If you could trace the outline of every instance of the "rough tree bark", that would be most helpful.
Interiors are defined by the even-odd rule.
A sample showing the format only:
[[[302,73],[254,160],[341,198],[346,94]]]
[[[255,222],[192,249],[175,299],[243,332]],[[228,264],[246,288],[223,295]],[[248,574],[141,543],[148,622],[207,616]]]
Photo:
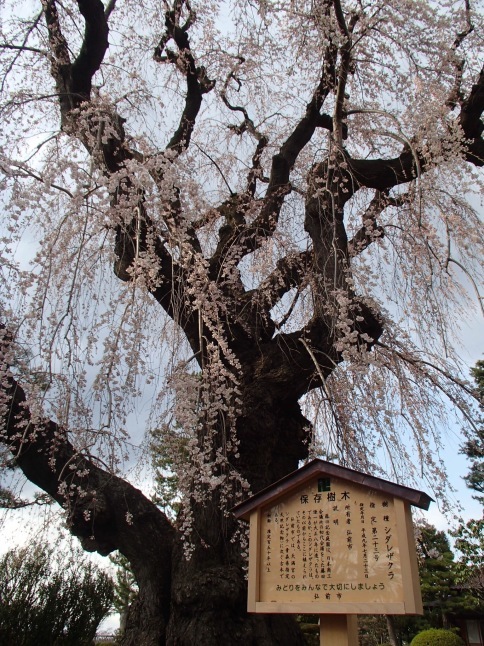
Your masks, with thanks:
[[[122,281],[131,282],[137,259],[145,253],[156,258],[156,276],[150,287],[153,300],[183,329],[202,372],[210,360],[210,349],[223,339],[238,364],[238,394],[241,410],[235,423],[240,450],[227,459],[255,493],[298,467],[299,462],[308,456],[310,425],[300,410],[299,398],[322,384],[343,359],[342,338],[351,340],[353,347],[371,350],[383,333],[382,316],[357,294],[351,279],[351,260],[383,234],[377,221],[386,208],[398,205],[403,198],[389,194],[392,188],[411,181],[426,170],[429,161],[407,144],[395,159],[354,159],[343,146],[348,133],[344,103],[345,84],[352,71],[352,33],[360,15],[344,15],[339,0],[321,2],[320,12],[337,24],[340,33],[328,44],[322,61],[320,78],[301,118],[273,155],[268,177],[263,177],[259,161],[269,141],[255,127],[244,108],[232,106],[222,91],[223,101],[241,118],[240,131],[251,132],[258,142],[244,192],[232,196],[215,210],[223,220],[215,250],[206,265],[207,274],[225,303],[217,331],[201,319],[196,297],[188,288],[188,274],[202,256],[196,228],[184,222],[179,187],[173,185],[165,203],[165,227],[183,230],[184,247],[193,256],[192,264],[179,262],[159,233],[144,194],[124,169],[143,156],[131,146],[115,106],[104,107],[102,118],[85,117],[93,100],[93,77],[101,67],[108,47],[108,18],[116,3],[105,5],[99,0],[77,0],[77,9],[84,22],[83,42],[75,59],[61,28],[56,0],[41,1],[50,44],[51,72],[55,82],[62,131],[82,143],[104,176],[115,178],[110,197],[113,209],[131,203],[131,220],[121,218],[115,229],[115,275]],[[105,555],[117,549],[130,560],[141,594],[130,610],[122,643],[126,646],[170,645],[185,646],[303,644],[303,639],[290,616],[247,616],[243,561],[238,543],[231,541],[235,521],[220,507],[217,491],[205,502],[191,501],[196,542],[190,561],[184,558],[179,528],[139,491],[73,448],[66,428],[32,417],[22,385],[10,374],[6,388],[5,440],[25,475],[66,509],[72,533],[79,537],[85,548]],[[226,279],[223,268],[233,265],[232,255],[235,243],[240,258],[257,249],[274,233],[286,196],[293,190],[290,172],[307,143],[321,129],[332,134],[332,154],[314,164],[308,175],[304,227],[311,241],[311,250],[291,253],[280,261],[258,290],[245,290],[241,277]],[[164,30],[153,56],[157,62],[176,65],[186,82],[184,103],[179,123],[164,152],[165,159],[175,159],[187,151],[204,97],[215,85],[192,53],[189,32],[195,18],[188,2],[176,0],[166,12]],[[482,113],[484,106],[484,71],[468,95],[458,98],[466,159],[476,166],[483,166]],[[314,310],[305,327],[295,332],[277,330],[269,311],[287,293],[311,284]],[[363,216],[362,229],[349,239],[345,226],[345,205],[363,188],[375,189],[375,195]],[[212,431],[214,454],[222,446],[227,419],[220,413]],[[164,191],[165,165],[150,167],[152,180]],[[328,96],[335,97],[333,117],[321,111]],[[3,334],[3,353],[8,364],[11,347],[8,333]],[[262,197],[257,197],[255,187],[263,179],[266,187]],[[344,308],[345,327],[338,326]],[[231,369],[226,353],[221,363]],[[200,442],[208,429],[200,429]]]

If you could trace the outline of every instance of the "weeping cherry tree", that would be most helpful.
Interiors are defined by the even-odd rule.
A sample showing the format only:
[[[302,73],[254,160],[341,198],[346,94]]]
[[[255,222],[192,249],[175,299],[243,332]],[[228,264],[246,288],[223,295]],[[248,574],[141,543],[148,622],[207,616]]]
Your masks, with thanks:
[[[106,0],[1,0],[0,7],[1,226],[0,305],[2,385],[2,442],[24,476],[59,504],[69,528],[87,550],[106,555],[117,549],[129,561],[140,591],[127,616],[123,645],[303,644],[302,637],[290,616],[247,615],[245,584],[246,534],[230,514],[233,505],[318,455],[407,484],[421,483],[444,505],[446,480],[441,453],[450,424],[472,425],[473,392],[456,346],[460,326],[478,305],[484,243],[479,217],[484,162],[483,5],[479,0]],[[146,453],[154,437],[159,457],[176,478],[178,515],[172,519],[150,500]]]

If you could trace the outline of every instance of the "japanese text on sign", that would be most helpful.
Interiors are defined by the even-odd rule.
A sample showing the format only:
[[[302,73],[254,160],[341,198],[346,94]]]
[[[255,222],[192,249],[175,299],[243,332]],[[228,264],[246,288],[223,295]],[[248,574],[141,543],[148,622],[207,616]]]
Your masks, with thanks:
[[[261,600],[308,602],[316,601],[356,603],[360,602],[399,601],[402,595],[402,580],[393,499],[384,494],[333,478],[324,478],[312,483],[275,506],[265,509],[262,514],[261,548],[262,562],[260,585]]]

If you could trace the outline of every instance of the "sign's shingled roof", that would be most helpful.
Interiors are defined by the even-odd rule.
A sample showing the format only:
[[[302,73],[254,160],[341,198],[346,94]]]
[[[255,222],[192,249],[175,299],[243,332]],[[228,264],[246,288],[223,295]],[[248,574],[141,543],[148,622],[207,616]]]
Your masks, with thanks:
[[[427,510],[433,499],[425,493],[420,491],[351,469],[316,458],[304,466],[287,475],[275,483],[235,506],[232,510],[236,517],[245,520],[249,520],[250,513],[258,507],[276,503],[277,499],[290,493],[316,477],[335,477],[403,500],[414,506]]]

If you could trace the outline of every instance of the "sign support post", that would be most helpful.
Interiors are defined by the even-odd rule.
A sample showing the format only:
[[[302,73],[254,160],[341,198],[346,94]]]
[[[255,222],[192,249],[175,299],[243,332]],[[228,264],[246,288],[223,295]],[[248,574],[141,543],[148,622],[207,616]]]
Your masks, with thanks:
[[[330,614],[328,615],[320,615],[320,646],[358,646],[357,615]]]
[[[357,614],[403,615],[423,613],[410,505],[427,510],[432,499],[425,493],[335,464],[316,459],[236,506],[233,511],[236,517],[250,522],[248,594],[248,612],[266,613],[317,614],[320,618],[320,646],[358,646]]]

